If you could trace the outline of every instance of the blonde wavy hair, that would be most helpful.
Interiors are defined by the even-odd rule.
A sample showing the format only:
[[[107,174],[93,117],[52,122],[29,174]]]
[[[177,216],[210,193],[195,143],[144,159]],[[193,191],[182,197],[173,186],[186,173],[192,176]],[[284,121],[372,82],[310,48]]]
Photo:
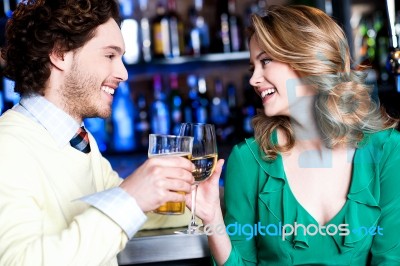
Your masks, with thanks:
[[[260,48],[264,51],[274,60],[288,64],[309,84],[313,84],[317,91],[314,114],[326,147],[332,148],[340,144],[346,144],[355,148],[363,138],[365,133],[376,132],[384,129],[396,127],[398,120],[391,117],[371,97],[372,88],[364,83],[366,75],[364,66],[357,70],[351,69],[351,58],[347,41],[344,33],[335,21],[322,11],[316,8],[300,5],[287,6],[282,5],[269,7],[264,17],[253,13],[251,19],[252,23],[248,30],[249,38],[256,37]],[[289,151],[295,145],[295,137],[291,125],[289,117],[280,116],[276,117],[267,117],[262,110],[258,110],[258,114],[254,117],[252,122],[255,132],[255,137],[265,153],[267,161],[275,159],[278,153]],[[287,142],[280,145],[272,143],[271,133],[279,127],[286,136]]]

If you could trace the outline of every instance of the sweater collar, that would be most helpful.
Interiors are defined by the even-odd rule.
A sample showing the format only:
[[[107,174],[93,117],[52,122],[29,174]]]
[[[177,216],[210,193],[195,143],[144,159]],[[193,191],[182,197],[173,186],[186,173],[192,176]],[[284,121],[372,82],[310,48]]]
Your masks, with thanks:
[[[80,126],[72,117],[59,108],[45,98],[45,97],[38,95],[33,95],[29,96],[22,96],[20,103],[13,108],[14,110],[23,114],[34,120],[40,124],[48,131],[59,147],[63,147],[69,144],[70,139],[74,136]]]

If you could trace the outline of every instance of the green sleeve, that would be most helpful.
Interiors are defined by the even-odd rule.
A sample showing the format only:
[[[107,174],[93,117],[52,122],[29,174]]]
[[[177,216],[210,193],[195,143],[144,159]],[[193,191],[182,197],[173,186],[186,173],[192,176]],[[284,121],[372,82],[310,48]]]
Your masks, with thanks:
[[[383,146],[383,156],[379,167],[380,175],[380,199],[379,204],[381,208],[381,216],[378,225],[378,229],[381,228],[381,234],[375,234],[371,250],[371,265],[400,265],[400,143],[400,134],[396,134]]]
[[[232,250],[228,259],[225,265],[239,266],[240,265],[257,265],[257,253],[256,242],[254,236],[251,232],[250,226],[256,224],[257,199],[258,192],[257,185],[258,171],[259,167],[246,144],[239,146],[235,146],[228,160],[225,181],[225,204],[226,208],[225,219],[225,224],[232,243]]]

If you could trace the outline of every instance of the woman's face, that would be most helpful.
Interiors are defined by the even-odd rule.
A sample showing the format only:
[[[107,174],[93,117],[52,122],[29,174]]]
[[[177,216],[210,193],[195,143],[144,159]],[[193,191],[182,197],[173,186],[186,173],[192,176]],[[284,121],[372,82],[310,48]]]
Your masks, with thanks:
[[[304,85],[303,80],[288,64],[272,60],[269,55],[260,49],[257,39],[254,34],[250,41],[250,64],[252,75],[250,79],[250,83],[253,87],[256,93],[261,97],[265,115],[269,117],[274,116],[288,116],[292,117],[296,115],[299,110],[303,110],[305,102],[309,102],[310,97],[303,97],[306,96],[314,95],[315,91],[308,86]]]

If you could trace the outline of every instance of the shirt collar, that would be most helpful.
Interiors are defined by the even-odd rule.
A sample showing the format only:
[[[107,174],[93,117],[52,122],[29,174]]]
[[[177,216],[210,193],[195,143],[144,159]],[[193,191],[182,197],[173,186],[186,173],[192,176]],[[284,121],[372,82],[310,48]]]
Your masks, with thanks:
[[[49,101],[44,97],[39,95],[33,95],[31,96],[26,96],[22,97],[19,104],[14,109],[32,118],[42,125],[50,134],[54,139],[59,147],[65,147],[74,136],[78,130],[80,126],[72,117],[59,108]]]

